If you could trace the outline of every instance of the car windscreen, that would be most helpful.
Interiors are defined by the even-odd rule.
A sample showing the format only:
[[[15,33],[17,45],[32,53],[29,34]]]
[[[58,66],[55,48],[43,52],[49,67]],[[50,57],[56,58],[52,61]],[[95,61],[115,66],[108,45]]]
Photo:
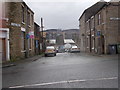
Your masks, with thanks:
[[[50,50],[54,49],[55,49],[55,48],[51,46],[52,47],[46,47],[46,49],[52,49]]]

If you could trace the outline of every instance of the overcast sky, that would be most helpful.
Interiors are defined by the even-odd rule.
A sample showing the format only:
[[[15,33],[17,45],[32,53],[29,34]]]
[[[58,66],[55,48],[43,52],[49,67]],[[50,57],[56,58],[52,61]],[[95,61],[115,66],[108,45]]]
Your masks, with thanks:
[[[78,29],[79,27],[78,20],[81,15],[85,9],[89,7],[98,1],[100,0],[68,0],[70,1],[66,0],[24,0],[27,4],[33,11],[35,14],[34,16],[35,22],[39,24],[40,26],[40,18],[42,17],[44,21],[44,26],[45,28],[43,29]]]

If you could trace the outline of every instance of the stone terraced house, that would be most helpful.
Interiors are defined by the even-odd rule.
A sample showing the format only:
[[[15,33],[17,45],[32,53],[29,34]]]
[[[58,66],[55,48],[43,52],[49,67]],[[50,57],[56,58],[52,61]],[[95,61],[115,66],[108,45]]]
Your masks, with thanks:
[[[2,51],[3,51],[1,55],[2,55],[2,60],[3,62],[7,60],[17,60],[23,58],[29,57],[34,55],[35,54],[34,51],[35,50],[34,43],[34,12],[27,6],[25,2],[21,1],[22,2],[3,2],[2,5],[2,15],[0,19],[0,20],[2,23],[2,25],[0,27],[0,32],[3,32],[0,35],[0,42],[2,42],[1,52]]]
[[[97,3],[93,5],[84,11],[82,15],[80,16],[79,20],[80,36],[80,47],[81,51],[90,53],[103,54],[115,54],[119,53],[120,43],[120,37],[118,32],[119,28],[118,25],[120,21],[118,10],[119,10],[120,4],[119,2],[97,2]]]

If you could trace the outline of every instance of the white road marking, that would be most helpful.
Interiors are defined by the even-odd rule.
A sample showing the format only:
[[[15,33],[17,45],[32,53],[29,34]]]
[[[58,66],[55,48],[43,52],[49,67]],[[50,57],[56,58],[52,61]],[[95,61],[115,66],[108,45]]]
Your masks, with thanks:
[[[51,85],[55,84],[59,84],[68,83],[81,82],[89,81],[102,80],[107,80],[118,79],[118,77],[112,77],[110,78],[102,78],[92,79],[88,79],[78,80],[74,80],[64,81],[52,82],[46,83],[34,84],[28,85],[14,86],[8,88],[22,88],[26,87],[39,86]]]

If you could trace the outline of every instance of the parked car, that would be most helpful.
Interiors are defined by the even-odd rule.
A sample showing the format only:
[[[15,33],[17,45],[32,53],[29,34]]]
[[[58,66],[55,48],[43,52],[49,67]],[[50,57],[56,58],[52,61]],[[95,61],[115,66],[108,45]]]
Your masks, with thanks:
[[[70,52],[72,53],[76,52],[80,52],[80,48],[79,48],[75,45],[71,47]]]
[[[46,47],[45,56],[52,56],[50,55],[55,56],[56,56],[56,50],[54,46],[48,46]]]

